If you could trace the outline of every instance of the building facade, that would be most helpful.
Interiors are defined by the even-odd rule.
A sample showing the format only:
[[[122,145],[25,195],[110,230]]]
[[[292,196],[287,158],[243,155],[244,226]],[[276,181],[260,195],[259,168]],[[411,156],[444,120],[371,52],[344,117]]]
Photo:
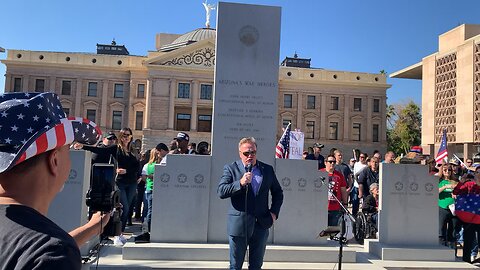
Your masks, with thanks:
[[[473,25],[463,24],[439,36],[439,41],[438,51],[423,58],[420,62],[390,75],[394,78],[422,79],[422,145],[426,153],[435,156],[441,141],[443,130],[447,130],[448,151],[460,157],[471,157],[480,152],[480,25]]]
[[[215,53],[215,30],[210,28],[200,28],[183,35],[161,34],[156,35],[156,49],[145,56],[129,55],[127,48],[115,44],[107,45],[97,44],[97,53],[80,53],[33,51],[9,49],[6,59],[1,61],[6,65],[6,77],[5,92],[26,91],[52,91],[58,94],[67,113],[71,115],[81,115],[94,121],[105,131],[118,130],[125,126],[131,127],[138,144],[149,148],[160,142],[169,142],[179,130],[188,132],[193,142],[210,141],[213,101]],[[305,147],[312,146],[316,141],[325,144],[327,149],[334,147],[351,153],[351,148],[359,148],[370,153],[375,149],[386,151],[386,91],[389,87],[383,74],[361,73],[310,68],[309,60],[296,57],[286,59],[279,68],[279,99],[277,137],[281,136],[283,127],[290,121],[293,129],[301,129],[305,134]]]

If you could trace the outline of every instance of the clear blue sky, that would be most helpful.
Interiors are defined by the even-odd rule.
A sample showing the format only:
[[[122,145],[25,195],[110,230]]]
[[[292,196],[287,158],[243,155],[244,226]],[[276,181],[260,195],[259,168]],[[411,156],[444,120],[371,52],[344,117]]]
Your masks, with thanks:
[[[438,35],[447,31],[463,23],[480,24],[480,0],[406,0],[402,1],[370,0],[327,1],[323,0],[238,0],[243,3],[282,6],[281,51],[280,60],[297,52],[300,57],[312,58],[312,67],[328,69],[376,73],[383,69],[391,73],[418,62],[424,57],[436,51],[438,47]],[[203,0],[143,0],[139,1],[109,0],[96,1],[90,0],[75,1],[55,0],[2,0],[0,4],[0,47],[11,49],[76,52],[96,52],[96,43],[109,43],[114,37],[118,44],[124,44],[133,55],[146,55],[148,50],[155,50],[155,34],[161,32],[182,34],[203,26],[205,22],[205,12],[202,4]],[[389,104],[402,102],[411,99],[418,103],[421,103],[421,82],[416,80],[396,79],[387,79],[392,86],[387,93]],[[4,88],[4,76],[0,76],[0,93]],[[5,66],[0,64],[0,74],[5,74]],[[0,59],[5,59],[6,53],[0,54]],[[211,25],[215,27],[215,15]],[[218,3],[211,0],[208,3]]]

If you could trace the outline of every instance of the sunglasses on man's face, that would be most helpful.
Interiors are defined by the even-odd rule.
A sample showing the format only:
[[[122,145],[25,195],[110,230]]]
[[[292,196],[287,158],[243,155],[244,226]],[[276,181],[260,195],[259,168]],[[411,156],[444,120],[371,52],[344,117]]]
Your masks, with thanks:
[[[325,162],[331,163],[332,163],[332,164],[336,162],[335,160],[328,160]]]
[[[250,156],[251,155],[255,156],[256,155],[256,151],[248,151],[246,152],[242,152],[242,154],[246,157]]]
[[[364,156],[360,156],[361,159],[362,157],[362,159],[366,157]]]

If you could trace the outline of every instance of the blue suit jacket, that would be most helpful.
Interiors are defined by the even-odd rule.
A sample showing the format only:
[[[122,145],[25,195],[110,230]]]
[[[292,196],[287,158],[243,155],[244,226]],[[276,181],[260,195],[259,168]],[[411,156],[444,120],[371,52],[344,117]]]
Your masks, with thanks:
[[[262,183],[256,196],[251,187],[248,188],[247,207],[247,217],[245,217],[245,210],[246,188],[240,185],[240,180],[246,172],[245,167],[240,159],[235,162],[224,166],[224,171],[217,190],[220,199],[231,198],[231,204],[228,211],[227,226],[228,234],[234,236],[245,236],[245,225],[248,224],[249,236],[252,232],[257,221],[262,228],[267,229],[271,227],[273,222],[270,212],[274,213],[278,218],[281,206],[283,202],[283,191],[276,177],[273,167],[257,160],[257,165],[260,170],[263,177]],[[271,207],[268,206],[269,192],[271,193],[272,197]]]

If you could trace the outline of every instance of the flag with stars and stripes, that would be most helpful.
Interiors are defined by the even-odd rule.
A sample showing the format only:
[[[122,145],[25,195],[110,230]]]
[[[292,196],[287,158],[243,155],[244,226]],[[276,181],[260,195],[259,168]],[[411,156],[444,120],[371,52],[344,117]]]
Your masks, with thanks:
[[[480,194],[468,193],[470,194],[463,194],[457,195],[455,202],[455,214],[458,218],[464,222],[469,223],[480,224]]]
[[[45,92],[46,93],[8,93],[0,94],[0,173],[34,156],[71,143],[75,141],[87,144],[95,144],[98,140],[101,134],[101,130],[94,123],[87,119],[72,117],[67,118],[64,112],[57,94]]]
[[[291,127],[291,123],[289,123],[286,128],[276,147],[276,152],[275,157],[278,158],[288,159],[289,157],[290,137]]]
[[[443,133],[440,146],[438,152],[437,156],[436,156],[435,160],[437,164],[447,163],[448,159],[447,142],[447,132],[445,128],[443,131]]]

